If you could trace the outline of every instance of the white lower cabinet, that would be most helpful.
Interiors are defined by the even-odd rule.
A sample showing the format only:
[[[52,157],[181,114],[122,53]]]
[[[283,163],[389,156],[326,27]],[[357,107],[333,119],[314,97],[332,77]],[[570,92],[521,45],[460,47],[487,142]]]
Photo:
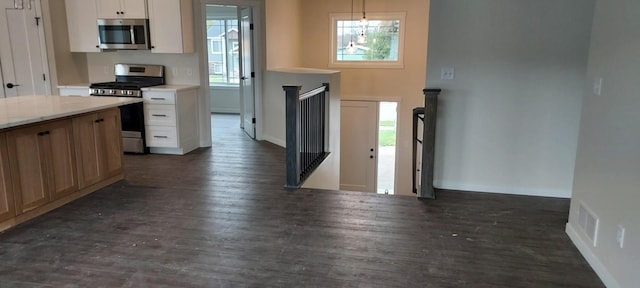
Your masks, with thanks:
[[[147,125],[156,126],[163,126],[176,127],[177,121],[175,107],[174,105],[147,104],[145,111],[145,119],[147,119]]]
[[[174,148],[178,147],[178,138],[177,131],[176,127],[162,126],[147,126],[146,133],[147,145],[150,147],[159,147]]]
[[[150,148],[150,153],[183,155],[195,149],[199,146],[199,141],[197,123],[197,87],[190,87],[181,89],[157,88],[147,88],[143,89],[144,106],[145,116],[145,134],[146,144]]]

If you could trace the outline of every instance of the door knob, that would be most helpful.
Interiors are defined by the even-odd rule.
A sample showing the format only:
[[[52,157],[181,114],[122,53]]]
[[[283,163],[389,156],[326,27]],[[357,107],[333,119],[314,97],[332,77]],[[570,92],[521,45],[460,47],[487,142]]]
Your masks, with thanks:
[[[10,89],[14,87],[20,86],[21,85],[11,83],[7,83],[6,86],[6,87]]]

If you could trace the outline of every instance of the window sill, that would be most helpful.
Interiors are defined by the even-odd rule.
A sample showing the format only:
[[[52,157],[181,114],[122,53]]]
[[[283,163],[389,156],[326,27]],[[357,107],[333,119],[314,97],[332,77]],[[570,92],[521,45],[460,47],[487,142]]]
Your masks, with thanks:
[[[219,84],[211,85],[210,83],[209,88],[212,89],[229,90],[233,90],[238,89],[241,87],[238,85],[227,85]]]

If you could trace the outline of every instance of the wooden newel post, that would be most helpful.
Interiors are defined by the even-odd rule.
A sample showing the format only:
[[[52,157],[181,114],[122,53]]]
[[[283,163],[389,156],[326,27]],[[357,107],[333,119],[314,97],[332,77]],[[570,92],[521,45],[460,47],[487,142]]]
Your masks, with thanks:
[[[425,97],[424,120],[423,131],[422,160],[421,187],[418,196],[420,198],[435,199],[435,191],[433,186],[435,149],[436,121],[438,96],[442,89],[423,89],[423,93]]]
[[[300,126],[299,99],[301,88],[301,86],[283,86],[285,93],[285,113],[286,117],[285,121],[286,133],[286,183],[285,188],[292,189],[297,189],[300,181],[300,142],[299,144]]]

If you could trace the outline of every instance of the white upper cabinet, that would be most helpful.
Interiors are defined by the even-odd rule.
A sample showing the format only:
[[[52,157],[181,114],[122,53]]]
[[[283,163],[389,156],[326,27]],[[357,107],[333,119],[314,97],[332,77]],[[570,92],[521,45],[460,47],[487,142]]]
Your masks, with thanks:
[[[149,18],[151,38],[151,47],[153,53],[194,53],[193,13],[191,0],[148,0]]]
[[[96,0],[65,0],[65,4],[67,16],[67,23],[69,38],[70,52],[100,52],[100,49],[97,47],[98,43],[98,32],[96,18],[97,18],[96,7]]]
[[[146,0],[97,0],[97,18],[108,19],[147,19],[147,13]]]

